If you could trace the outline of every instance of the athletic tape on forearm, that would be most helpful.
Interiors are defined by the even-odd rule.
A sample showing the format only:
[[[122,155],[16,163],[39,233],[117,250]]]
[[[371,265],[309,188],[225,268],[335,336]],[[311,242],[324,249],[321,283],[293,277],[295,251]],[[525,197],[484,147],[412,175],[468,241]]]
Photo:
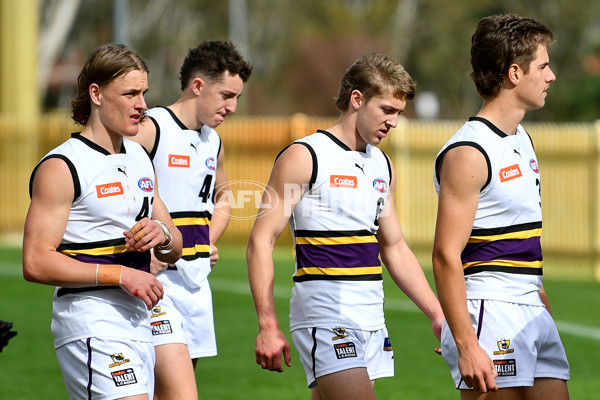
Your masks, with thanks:
[[[120,286],[121,282],[122,265],[101,265],[97,264],[96,275],[96,286]]]

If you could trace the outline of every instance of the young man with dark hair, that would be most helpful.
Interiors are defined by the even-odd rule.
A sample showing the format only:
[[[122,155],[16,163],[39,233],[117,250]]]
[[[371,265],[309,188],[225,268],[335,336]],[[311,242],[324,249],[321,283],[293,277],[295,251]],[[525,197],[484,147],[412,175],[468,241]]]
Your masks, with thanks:
[[[549,86],[556,78],[549,65],[548,47],[554,39],[551,31],[538,21],[514,15],[499,15],[481,19],[472,37],[471,60],[473,79],[484,105],[443,147],[435,161],[434,179],[439,201],[433,256],[433,266],[437,291],[447,321],[442,332],[442,352],[462,399],[525,399],[564,400],[569,398],[566,382],[569,378],[569,365],[553,319],[542,283],[542,253],[540,243],[542,224],[540,172],[531,139],[520,123],[527,112],[544,106]]]
[[[220,137],[214,129],[222,123],[226,116],[236,111],[238,99],[253,69],[243,58],[232,43],[225,41],[204,41],[188,52],[180,71],[182,94],[176,102],[167,107],[155,107],[147,112],[148,121],[141,125],[139,134],[134,138],[148,150],[154,163],[158,179],[162,185],[163,199],[175,224],[183,234],[183,257],[170,266],[153,259],[153,269],[165,289],[165,298],[151,311],[151,321],[156,352],[156,397],[161,400],[172,399],[181,400],[198,398],[194,369],[198,358],[216,356],[217,349],[213,318],[212,297],[208,277],[218,257],[216,244],[228,224],[229,213],[227,177],[223,166],[225,154]]]

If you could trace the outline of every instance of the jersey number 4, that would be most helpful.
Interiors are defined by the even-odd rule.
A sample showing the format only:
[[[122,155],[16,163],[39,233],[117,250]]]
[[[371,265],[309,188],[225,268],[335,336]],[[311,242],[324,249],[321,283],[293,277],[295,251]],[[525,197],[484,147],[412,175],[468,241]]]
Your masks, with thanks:
[[[207,175],[205,178],[199,193],[199,197],[201,198],[203,203],[207,203],[207,202],[209,198],[213,201],[214,201],[213,196],[211,196],[211,191],[213,188],[212,182],[213,178],[213,175]]]

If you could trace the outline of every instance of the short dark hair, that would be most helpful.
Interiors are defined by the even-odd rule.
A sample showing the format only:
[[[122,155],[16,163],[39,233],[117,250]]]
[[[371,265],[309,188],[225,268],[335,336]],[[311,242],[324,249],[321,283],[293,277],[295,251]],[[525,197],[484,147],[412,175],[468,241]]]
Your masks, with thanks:
[[[221,79],[222,74],[227,71],[232,75],[239,75],[243,82],[246,82],[250,76],[252,71],[252,67],[241,55],[234,45],[228,41],[213,40],[201,42],[197,47],[190,49],[180,69],[180,74],[181,90],[184,90],[192,79],[198,74],[203,75],[214,81]]]
[[[134,70],[139,70],[148,72],[148,68],[142,57],[132,50],[121,44],[107,44],[96,47],[89,55],[78,77],[77,96],[71,101],[72,111],[72,118],[77,124],[84,125],[87,123],[91,110],[91,100],[89,94],[89,86],[94,83],[101,87],[108,84],[117,78]]]
[[[554,40],[552,32],[544,25],[536,20],[519,16],[514,14],[488,16],[480,20],[472,37],[471,58],[472,71],[470,75],[476,86],[478,92],[483,98],[495,97],[499,92],[510,66],[515,63],[528,73],[530,64],[533,60],[539,45],[549,46]]]
[[[369,53],[356,60],[348,69],[342,79],[340,88],[336,99],[336,107],[342,112],[348,109],[352,91],[359,90],[367,101],[374,97],[390,92],[396,97],[409,100],[414,98],[416,85],[411,77],[401,64],[397,63],[393,58],[381,53]]]

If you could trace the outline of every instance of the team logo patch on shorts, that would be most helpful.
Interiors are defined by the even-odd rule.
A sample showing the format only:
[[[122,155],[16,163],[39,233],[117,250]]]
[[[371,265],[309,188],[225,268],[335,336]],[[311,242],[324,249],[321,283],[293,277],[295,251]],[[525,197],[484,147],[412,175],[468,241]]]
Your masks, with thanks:
[[[130,360],[125,358],[122,353],[115,353],[111,355],[112,362],[114,363],[109,364],[109,368],[113,368],[120,365],[130,362]]]
[[[116,386],[118,387],[125,386],[138,383],[134,372],[132,368],[128,368],[128,369],[117,371],[111,373]]]
[[[517,376],[516,367],[516,359],[507,359],[505,360],[493,360],[493,363],[497,371],[499,377],[502,376]]]
[[[345,328],[341,327],[337,327],[332,329],[335,335],[336,336],[332,337],[332,340],[337,340],[348,337],[348,333],[347,335],[346,332]]]
[[[160,305],[157,305],[152,309],[151,318],[153,318],[167,314],[165,313],[167,312],[163,312]]]
[[[344,343],[334,344],[334,348],[338,359],[341,359],[353,357],[357,357],[356,351],[354,343],[350,342],[346,343]]]
[[[172,333],[171,325],[169,320],[164,320],[162,321],[156,321],[151,323],[152,331],[152,336]]]
[[[497,344],[499,351],[494,351],[493,353],[494,355],[498,355],[509,354],[515,352],[513,351],[515,350],[510,348],[510,339],[500,339],[497,343]]]

